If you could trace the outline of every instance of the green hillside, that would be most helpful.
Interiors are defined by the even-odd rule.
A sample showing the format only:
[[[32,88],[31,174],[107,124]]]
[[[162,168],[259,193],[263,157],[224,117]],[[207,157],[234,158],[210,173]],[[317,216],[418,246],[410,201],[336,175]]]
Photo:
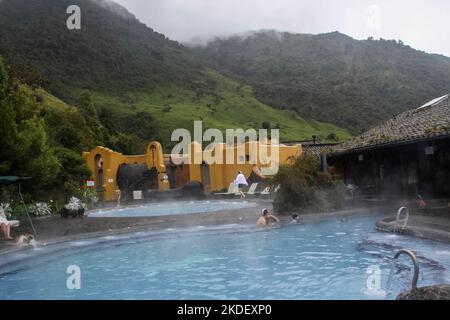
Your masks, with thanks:
[[[337,32],[326,34],[314,35],[285,33],[274,31],[261,31],[243,35],[215,39],[205,46],[196,48],[197,55],[209,62],[210,66],[227,75],[254,87],[256,97],[266,104],[279,109],[294,110],[303,117],[332,123],[350,130],[354,133],[362,131],[407,109],[419,106],[433,98],[450,92],[450,57],[429,54],[415,50],[399,41],[377,40],[358,41]]]
[[[113,97],[109,95],[94,92],[94,99],[97,106],[101,108],[109,108],[117,112],[127,112],[131,113],[148,112],[155,118],[159,129],[160,138],[166,145],[170,145],[170,136],[173,128],[185,128],[192,129],[194,120],[203,120],[203,128],[217,128],[223,131],[228,128],[262,128],[264,123],[269,124],[271,128],[280,128],[281,140],[311,139],[312,135],[317,135],[323,137],[324,141],[336,142],[326,138],[331,134],[336,135],[338,140],[343,140],[350,136],[347,130],[340,129],[336,125],[304,120],[292,111],[276,110],[260,102],[254,97],[252,88],[248,86],[243,86],[236,82],[226,78],[214,71],[208,71],[207,77],[217,82],[217,87],[213,94],[209,94],[199,97],[194,91],[172,87],[161,87],[149,93],[141,92],[127,93],[125,97]]]

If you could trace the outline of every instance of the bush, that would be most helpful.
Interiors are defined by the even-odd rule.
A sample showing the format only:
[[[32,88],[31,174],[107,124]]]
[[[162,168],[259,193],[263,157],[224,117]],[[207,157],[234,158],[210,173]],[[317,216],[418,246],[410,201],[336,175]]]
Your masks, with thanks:
[[[303,157],[293,159],[293,163],[281,167],[278,173],[273,179],[273,184],[280,185],[280,189],[276,194],[274,201],[274,207],[276,211],[289,213],[294,211],[299,213],[316,212],[321,212],[339,209],[344,205],[345,184],[336,177],[329,174],[320,172],[320,164],[318,158],[311,156],[301,156]]]
[[[43,202],[36,202],[33,206],[29,208],[32,213],[36,216],[42,217],[43,216],[49,216],[52,214],[52,210],[50,206],[47,203]]]
[[[61,147],[55,147],[54,152],[62,168],[55,176],[55,180],[53,193],[61,195],[65,198],[75,195],[79,196],[79,191],[84,181],[88,179],[91,175],[90,170],[86,166],[83,157],[79,154],[69,149]]]
[[[82,202],[86,204],[87,204],[87,206],[91,208],[95,206],[95,204],[99,201],[96,190],[92,188],[86,188],[88,189],[84,189],[82,193]]]
[[[68,203],[63,207],[67,209],[67,210],[76,211],[80,209],[83,209],[87,210],[87,208],[86,204],[79,199],[75,197],[71,197]]]

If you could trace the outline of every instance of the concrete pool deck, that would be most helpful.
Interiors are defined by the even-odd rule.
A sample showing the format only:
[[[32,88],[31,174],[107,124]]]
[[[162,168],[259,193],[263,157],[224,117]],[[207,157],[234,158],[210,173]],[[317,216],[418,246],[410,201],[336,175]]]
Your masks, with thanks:
[[[58,215],[42,218],[33,218],[33,223],[37,233],[36,241],[41,244],[49,244],[115,234],[126,233],[148,230],[153,230],[169,228],[179,228],[197,226],[201,225],[204,226],[220,224],[249,223],[254,223],[263,208],[267,208],[272,211],[272,200],[256,200],[258,201],[247,200],[255,203],[256,205],[250,208],[243,208],[242,211],[236,210],[223,210],[212,212],[202,212],[174,215],[139,217],[92,217],[86,216],[82,218],[73,218],[63,219]],[[27,248],[27,246],[18,246],[12,241],[0,240],[0,254],[3,254]],[[13,238],[26,233],[32,233],[31,226],[27,220],[23,219],[18,228],[11,228],[11,234]]]
[[[398,228],[396,229],[396,233],[406,235],[437,241],[446,242],[450,242],[450,215],[442,216],[438,216],[418,214],[413,214],[409,216],[407,225],[404,229]],[[393,233],[395,225],[395,216],[392,215],[381,220],[376,223],[377,230],[384,232]]]
[[[254,207],[241,209],[243,211],[229,210],[223,210],[214,212],[146,217],[119,217],[115,218],[107,217],[86,217],[79,219],[64,219],[59,216],[55,216],[44,218],[32,218],[37,234],[36,241],[41,245],[48,245],[63,242],[110,235],[171,228],[182,228],[196,226],[208,226],[222,224],[254,224],[259,216],[262,209],[267,207],[272,213],[272,200],[248,200],[257,203]],[[345,210],[323,213],[305,214],[301,216],[302,221],[309,221],[349,216],[350,215],[374,212],[383,212],[381,208],[354,208]],[[19,246],[10,241],[0,240],[0,255],[28,248],[31,246]],[[20,227],[11,229],[13,237],[26,233],[32,233],[28,222],[23,220]],[[291,215],[279,215],[280,219],[283,223],[290,221]]]

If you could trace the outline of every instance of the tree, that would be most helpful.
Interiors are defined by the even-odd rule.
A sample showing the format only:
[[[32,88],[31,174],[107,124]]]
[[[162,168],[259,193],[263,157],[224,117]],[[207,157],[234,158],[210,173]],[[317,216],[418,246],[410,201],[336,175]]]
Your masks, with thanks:
[[[333,132],[332,132],[328,134],[327,139],[329,140],[336,141],[338,140],[337,135]]]
[[[14,153],[14,145],[17,140],[17,125],[15,121],[15,111],[10,98],[7,98],[10,94],[12,84],[8,73],[1,57],[0,58],[0,130],[0,174],[3,174],[7,172],[11,169],[12,161],[12,157]]]
[[[342,181],[328,173],[324,173],[320,172],[320,163],[317,157],[306,155],[294,159],[292,164],[281,166],[279,171],[273,179],[272,184],[281,186],[275,197],[273,205],[276,210],[280,212],[296,212],[300,213],[315,212],[321,212],[341,208],[344,204],[345,186]]]
[[[271,126],[269,121],[264,121],[262,124],[262,128],[268,130],[270,130]]]
[[[78,153],[63,147],[57,147],[53,150],[56,156],[63,169],[56,175],[55,184],[58,187],[53,190],[56,193],[62,194],[66,199],[73,195],[80,196],[79,192],[83,182],[90,177],[91,173],[85,165],[83,157]]]
[[[91,93],[87,89],[80,92],[78,104],[80,110],[86,120],[87,125],[92,131],[94,135],[95,139],[95,143],[98,145],[104,145],[104,132],[103,127],[100,122],[98,115],[97,110],[94,104]]]
[[[96,140],[92,131],[88,126],[84,117],[75,107],[68,107],[66,108],[50,108],[46,112],[44,119],[46,128],[49,138],[54,146],[62,146],[66,148],[71,149],[79,153],[89,150],[93,147]]]
[[[12,77],[0,57],[0,146],[1,150],[0,157],[0,175],[9,175],[28,176],[33,177],[33,184],[29,184],[29,190],[35,191],[50,185],[54,182],[54,176],[59,172],[60,166],[48,144],[44,123],[37,113],[39,109],[34,98],[29,96],[21,87],[19,83]]]

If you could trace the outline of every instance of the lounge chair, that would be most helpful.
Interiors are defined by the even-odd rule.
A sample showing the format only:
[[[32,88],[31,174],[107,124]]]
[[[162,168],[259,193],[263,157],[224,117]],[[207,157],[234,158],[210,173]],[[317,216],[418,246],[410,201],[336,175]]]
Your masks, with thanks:
[[[259,193],[262,195],[270,195],[270,189],[271,187],[269,186],[267,187],[261,192]]]
[[[18,227],[20,226],[20,222],[17,220],[10,220],[9,223],[11,227]]]
[[[237,193],[237,189],[233,181],[232,183],[230,183],[229,187],[227,192],[215,193],[212,194],[217,195],[222,195],[220,196],[229,195],[235,195]]]
[[[250,187],[246,193],[246,195],[253,195],[257,194],[256,190],[258,186],[258,183],[252,183]]]

